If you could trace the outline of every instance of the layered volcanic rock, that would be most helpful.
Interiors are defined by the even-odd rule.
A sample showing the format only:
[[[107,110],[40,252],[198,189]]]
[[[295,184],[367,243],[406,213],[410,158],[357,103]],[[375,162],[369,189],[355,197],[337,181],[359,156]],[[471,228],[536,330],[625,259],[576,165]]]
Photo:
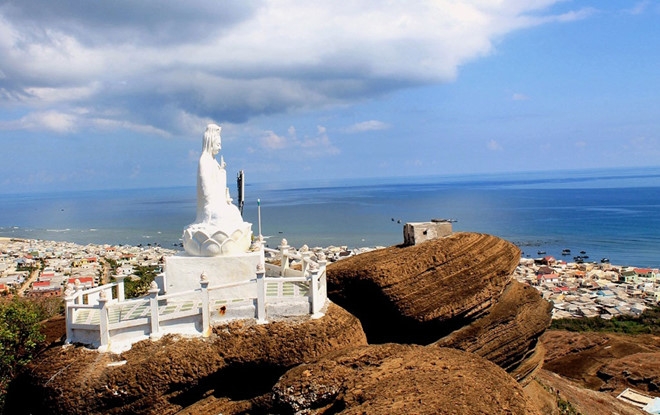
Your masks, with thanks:
[[[550,324],[551,305],[543,300],[537,291],[513,281],[513,273],[519,262],[520,251],[515,245],[494,236],[474,233],[457,233],[448,237],[432,240],[413,246],[397,246],[362,254],[332,264],[327,268],[329,298],[360,318],[370,343],[389,342],[427,344],[440,340],[439,345],[468,350],[492,360],[511,372],[519,379],[523,379],[541,364],[543,353],[537,347],[537,339]]]
[[[43,353],[11,384],[4,413],[19,414],[108,414],[112,413],[151,414],[172,414],[212,393],[229,401],[248,400],[268,392],[279,376],[298,364],[313,361],[326,354],[343,348],[366,344],[366,338],[357,318],[331,303],[324,318],[316,320],[280,321],[265,325],[243,322],[236,322],[216,328],[213,336],[207,339],[192,339],[167,336],[158,341],[145,341],[137,343],[128,351],[118,355],[72,346],[54,346]]]
[[[454,332],[434,344],[439,346],[457,348],[475,353],[490,360],[511,373],[514,378],[520,380],[528,377],[534,369],[541,366],[543,362],[544,350],[542,344],[537,344],[539,338],[550,325],[552,305],[543,299],[534,288],[516,281],[511,281],[497,301],[484,317],[479,319],[467,326]]]
[[[501,369],[492,363],[475,355],[457,350],[437,347],[391,344],[381,344],[347,349],[330,355],[316,363],[298,366],[283,375],[273,389],[275,413],[340,414],[407,414],[535,414],[539,413],[519,385]]]

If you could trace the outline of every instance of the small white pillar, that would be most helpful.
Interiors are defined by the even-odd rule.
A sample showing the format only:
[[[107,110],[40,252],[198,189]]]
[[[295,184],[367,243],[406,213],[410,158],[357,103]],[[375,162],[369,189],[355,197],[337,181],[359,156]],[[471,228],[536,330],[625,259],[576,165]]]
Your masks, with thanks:
[[[75,303],[78,304],[82,304],[83,302],[83,297],[81,292],[84,288],[81,283],[79,279],[75,279],[74,283],[75,295]]]
[[[312,264],[310,267],[310,309],[313,318],[319,318],[323,316],[323,315],[320,311],[325,303],[320,299],[319,286],[319,280],[320,270],[316,264]]]
[[[265,269],[263,265],[259,264],[256,271],[257,289],[257,297],[256,306],[257,322],[262,324],[267,322],[266,317],[265,304],[266,306],[266,291],[264,275],[265,275]]]
[[[150,338],[155,339],[160,337],[159,321],[158,298],[159,289],[156,283],[152,280],[149,291],[150,309],[150,323],[151,329]]]
[[[202,302],[202,333],[203,337],[209,337],[211,333],[210,316],[210,304],[208,288],[209,282],[207,275],[203,271],[200,277],[200,279]]]
[[[73,343],[73,332],[72,325],[75,321],[75,317],[76,311],[73,307],[75,304],[75,300],[76,298],[69,287],[65,292],[65,301],[66,305],[65,308],[66,330],[66,343]]]
[[[302,264],[301,265],[302,273],[303,277],[307,275],[308,268],[310,267],[310,261],[311,253],[306,245],[303,245],[300,250],[301,260]]]
[[[290,246],[289,247],[288,242],[286,239],[282,239],[281,244],[278,248],[280,250],[281,258],[280,272],[280,276],[285,276],[285,272],[287,268],[288,270],[289,264],[289,258],[288,258]]]
[[[99,306],[100,320],[99,326],[100,334],[100,349],[106,349],[109,345],[110,341],[109,330],[109,318],[108,301],[110,300],[107,296],[105,291],[100,291],[98,299]]]
[[[125,299],[125,294],[124,281],[126,277],[126,276],[122,274],[123,275],[117,275],[115,278],[117,282],[117,298],[119,302],[123,302]]]

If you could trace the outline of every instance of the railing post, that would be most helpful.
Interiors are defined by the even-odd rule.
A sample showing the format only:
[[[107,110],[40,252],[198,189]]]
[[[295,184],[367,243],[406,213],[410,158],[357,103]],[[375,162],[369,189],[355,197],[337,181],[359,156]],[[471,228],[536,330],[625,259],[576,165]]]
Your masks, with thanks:
[[[202,333],[203,337],[209,337],[211,333],[210,316],[210,305],[208,288],[209,282],[207,275],[203,271],[200,277],[200,279],[202,302]]]
[[[288,270],[289,264],[289,260],[288,258],[290,245],[289,247],[288,242],[286,239],[282,239],[281,244],[278,248],[280,250],[281,256],[280,276],[285,276],[285,272],[287,268]]]
[[[300,249],[301,260],[301,264],[302,276],[306,276],[308,271],[309,265],[309,260],[311,256],[311,253],[307,245],[303,245]]]
[[[66,306],[65,310],[66,326],[66,343],[73,343],[73,332],[72,325],[75,321],[76,309],[72,307],[74,306],[76,297],[73,294],[71,289],[67,288],[65,292],[65,298]]]
[[[125,292],[124,281],[126,276],[122,274],[123,275],[117,275],[115,278],[117,282],[117,298],[119,302],[123,302],[125,299]]]
[[[76,304],[82,304],[84,303],[83,298],[83,296],[81,292],[84,288],[81,283],[79,279],[75,279],[74,284],[76,298],[75,301]]]
[[[327,282],[326,278],[327,276],[326,272],[327,260],[325,254],[321,251],[317,256],[319,267],[319,294],[324,304],[327,297]]]
[[[266,313],[265,309],[266,303],[266,292],[264,274],[265,276],[265,268],[263,264],[259,263],[256,270],[257,290],[256,312],[257,316],[257,323],[266,323]]]
[[[320,313],[321,308],[323,307],[323,303],[319,300],[319,287],[318,283],[319,279],[319,270],[316,264],[311,264],[310,267],[310,306],[311,310],[312,318],[318,318],[324,315]]]
[[[110,300],[107,296],[105,291],[100,291],[98,300],[100,308],[99,310],[100,316],[99,331],[100,329],[100,350],[107,350],[109,346],[110,341],[109,330],[109,311],[107,305],[109,300]]]
[[[156,339],[160,336],[159,321],[158,298],[159,289],[154,280],[150,285],[149,293],[150,307],[150,321],[151,329],[150,338]]]

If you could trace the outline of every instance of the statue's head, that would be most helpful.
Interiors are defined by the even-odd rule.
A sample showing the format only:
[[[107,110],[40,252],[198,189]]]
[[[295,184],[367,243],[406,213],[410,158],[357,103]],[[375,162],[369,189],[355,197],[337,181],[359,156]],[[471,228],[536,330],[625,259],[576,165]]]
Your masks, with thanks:
[[[208,124],[203,136],[203,147],[201,151],[210,153],[215,156],[219,151],[221,147],[221,138],[220,134],[221,130],[221,127],[215,124]]]

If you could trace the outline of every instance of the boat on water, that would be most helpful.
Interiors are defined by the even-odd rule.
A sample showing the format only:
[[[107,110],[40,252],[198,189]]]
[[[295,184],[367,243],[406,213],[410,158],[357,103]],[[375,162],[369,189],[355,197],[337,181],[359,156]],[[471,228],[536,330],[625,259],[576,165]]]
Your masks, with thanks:
[[[609,258],[602,258],[601,261],[601,263],[608,263],[610,262]]]
[[[546,253],[546,251],[542,251],[541,250],[537,251],[537,254],[540,255],[545,255]]]
[[[571,254],[571,250],[569,249],[565,249],[563,250],[562,251],[562,255],[567,256],[565,255],[569,255]]]

